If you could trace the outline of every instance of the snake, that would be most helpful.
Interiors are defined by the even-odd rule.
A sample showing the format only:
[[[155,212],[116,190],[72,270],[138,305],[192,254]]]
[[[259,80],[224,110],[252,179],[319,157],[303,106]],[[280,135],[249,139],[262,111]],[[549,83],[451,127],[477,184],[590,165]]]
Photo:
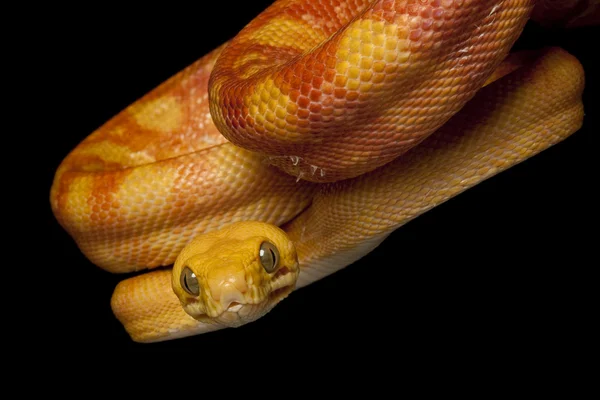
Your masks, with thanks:
[[[277,0],[231,39],[141,97],[82,140],[58,165],[49,196],[54,215],[90,262],[111,273],[139,273],[117,284],[110,301],[112,311],[134,342],[166,341],[243,325],[260,319],[292,292],[332,274],[370,253],[399,227],[458,194],[564,140],[579,129],[585,116],[581,96],[585,85],[584,72],[577,58],[557,47],[510,53],[528,20],[574,25],[598,22],[598,3],[585,1],[473,0]]]

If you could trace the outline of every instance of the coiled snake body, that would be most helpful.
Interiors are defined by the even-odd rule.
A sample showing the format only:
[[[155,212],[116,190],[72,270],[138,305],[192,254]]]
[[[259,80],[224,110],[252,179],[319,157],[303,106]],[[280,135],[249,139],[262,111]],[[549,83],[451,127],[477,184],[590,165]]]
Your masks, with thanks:
[[[584,82],[582,68],[576,59],[559,48],[507,55],[531,14],[544,15],[553,2],[538,3],[524,0],[486,1],[455,0],[401,1],[341,1],[281,0],[274,3],[228,43],[211,52],[118,114],[79,144],[59,166],[51,191],[51,204],[56,217],[91,261],[112,273],[174,265],[173,269],[159,269],[122,281],[115,290],[111,304],[115,314],[135,341],[167,340],[247,323],[267,312],[292,291],[339,270],[371,251],[398,227],[453,196],[563,140],[578,129],[583,119],[581,96]]]

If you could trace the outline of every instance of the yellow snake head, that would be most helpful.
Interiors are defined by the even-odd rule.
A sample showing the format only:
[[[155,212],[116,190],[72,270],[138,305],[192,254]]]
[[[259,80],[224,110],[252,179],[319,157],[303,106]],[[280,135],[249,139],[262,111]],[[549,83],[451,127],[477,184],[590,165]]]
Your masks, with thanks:
[[[259,222],[239,222],[194,238],[182,251],[175,262],[172,277],[172,287],[187,314],[200,321],[208,323],[219,323],[233,328],[258,319],[269,311],[294,289],[299,273],[299,266],[295,247],[284,231],[275,226]]]

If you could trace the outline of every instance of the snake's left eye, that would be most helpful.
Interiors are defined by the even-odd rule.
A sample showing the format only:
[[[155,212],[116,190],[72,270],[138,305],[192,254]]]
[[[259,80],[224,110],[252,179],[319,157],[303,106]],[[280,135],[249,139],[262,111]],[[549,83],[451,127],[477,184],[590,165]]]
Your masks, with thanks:
[[[259,254],[261,264],[265,270],[269,273],[273,272],[276,268],[278,264],[279,258],[279,254],[277,249],[272,243],[268,242],[263,242],[260,247]]]
[[[180,283],[183,289],[189,294],[194,296],[198,296],[200,292],[199,284],[197,278],[195,274],[189,267],[185,267],[181,274]]]

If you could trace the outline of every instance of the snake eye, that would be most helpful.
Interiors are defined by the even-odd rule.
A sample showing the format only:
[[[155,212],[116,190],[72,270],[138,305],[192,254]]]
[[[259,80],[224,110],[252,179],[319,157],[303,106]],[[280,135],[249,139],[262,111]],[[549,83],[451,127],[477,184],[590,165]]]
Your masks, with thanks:
[[[269,273],[273,272],[276,268],[278,264],[279,258],[279,254],[277,249],[274,245],[269,242],[263,242],[260,247],[259,253],[260,261],[264,269]]]
[[[195,274],[189,267],[185,267],[182,272],[180,280],[180,283],[183,289],[189,294],[194,296],[198,296],[200,292],[199,284],[197,278]]]

